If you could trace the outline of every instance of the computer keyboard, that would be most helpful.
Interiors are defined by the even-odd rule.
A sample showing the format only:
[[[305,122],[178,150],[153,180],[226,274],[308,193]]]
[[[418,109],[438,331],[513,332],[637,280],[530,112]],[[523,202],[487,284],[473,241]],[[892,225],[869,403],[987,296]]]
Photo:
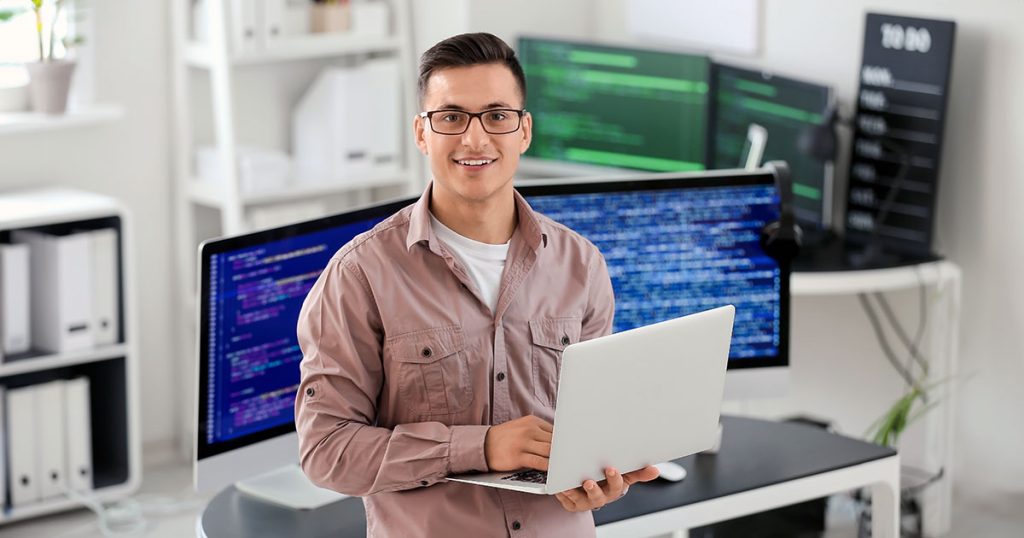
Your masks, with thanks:
[[[500,478],[503,480],[515,481],[542,484],[546,483],[547,473],[543,471],[533,470],[525,470]]]

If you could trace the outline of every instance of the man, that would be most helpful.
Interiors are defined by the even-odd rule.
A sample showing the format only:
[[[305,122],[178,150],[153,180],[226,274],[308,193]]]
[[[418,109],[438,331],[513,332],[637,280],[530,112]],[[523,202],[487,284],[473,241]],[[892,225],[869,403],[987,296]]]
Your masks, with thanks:
[[[421,57],[419,88],[423,111],[413,120],[416,143],[429,160],[433,180],[418,201],[340,248],[309,293],[299,318],[298,335],[304,356],[295,412],[303,471],[316,485],[364,498],[369,534],[378,536],[583,536],[595,534],[591,511],[622,496],[630,483],[653,479],[658,472],[652,467],[624,475],[608,468],[605,480],[548,497],[444,481],[451,473],[547,469],[561,350],[568,344],[610,333],[614,309],[612,289],[604,259],[594,246],[576,233],[532,211],[512,186],[519,159],[531,141],[532,118],[524,109],[526,88],[522,69],[509,46],[491,34],[463,34],[438,43]]]

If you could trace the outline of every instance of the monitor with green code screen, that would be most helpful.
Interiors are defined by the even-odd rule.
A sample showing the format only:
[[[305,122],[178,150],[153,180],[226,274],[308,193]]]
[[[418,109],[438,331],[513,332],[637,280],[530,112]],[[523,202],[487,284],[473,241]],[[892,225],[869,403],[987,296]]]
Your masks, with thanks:
[[[706,56],[548,39],[525,37],[519,39],[519,57],[526,75],[528,92],[526,106],[534,118],[532,144],[525,156],[533,161],[556,162],[661,172],[702,170],[706,168],[710,61]]]
[[[715,89],[711,113],[711,165],[718,169],[739,167],[744,144],[750,124],[760,125],[768,133],[762,161],[783,160],[789,164],[793,182],[794,214],[806,230],[822,230],[831,228],[833,164],[822,162],[799,149],[800,138],[814,126],[821,123],[823,115],[833,100],[833,93],[829,87],[770,74],[716,63],[713,67]]]

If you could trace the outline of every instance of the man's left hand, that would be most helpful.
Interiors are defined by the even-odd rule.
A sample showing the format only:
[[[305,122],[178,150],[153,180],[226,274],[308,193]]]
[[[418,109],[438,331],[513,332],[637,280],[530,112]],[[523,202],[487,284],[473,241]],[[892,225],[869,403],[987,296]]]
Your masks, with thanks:
[[[574,512],[580,512],[597,509],[624,496],[628,490],[630,484],[649,481],[659,476],[658,470],[652,466],[648,466],[642,469],[621,475],[613,468],[605,468],[606,479],[599,482],[592,480],[586,480],[581,487],[564,491],[555,495],[558,500],[567,511]]]

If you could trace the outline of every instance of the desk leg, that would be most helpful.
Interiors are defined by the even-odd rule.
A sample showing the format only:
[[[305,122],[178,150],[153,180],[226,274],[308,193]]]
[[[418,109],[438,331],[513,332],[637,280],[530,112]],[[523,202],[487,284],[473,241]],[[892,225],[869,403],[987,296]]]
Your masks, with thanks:
[[[899,503],[899,488],[898,483],[880,482],[872,485],[871,506],[872,538],[899,538],[899,520],[900,516]]]

